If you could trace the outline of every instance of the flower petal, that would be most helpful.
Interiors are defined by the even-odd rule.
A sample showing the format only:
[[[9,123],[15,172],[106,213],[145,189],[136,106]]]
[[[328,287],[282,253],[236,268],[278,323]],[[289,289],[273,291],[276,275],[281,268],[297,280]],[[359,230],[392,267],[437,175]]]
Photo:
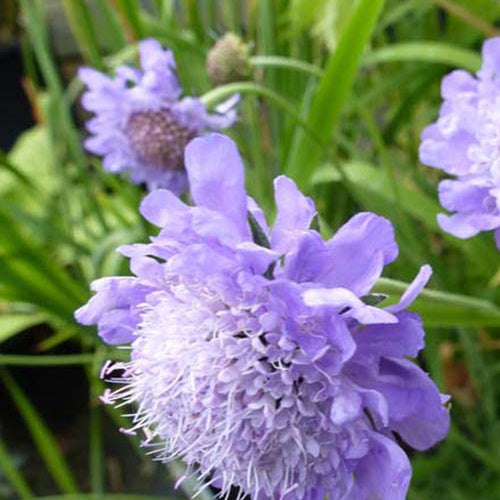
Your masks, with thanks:
[[[189,207],[170,191],[163,189],[157,189],[146,196],[140,204],[140,212],[148,221],[157,226],[162,228],[175,225],[184,225],[189,214]]]
[[[448,433],[450,421],[449,412],[443,405],[441,396],[432,380],[416,365],[410,361],[404,359],[390,358],[382,358],[380,362],[379,373],[369,386],[382,394],[388,402],[390,428],[399,433],[403,440],[417,450],[425,450],[444,438]]]
[[[359,296],[366,295],[380,276],[384,266],[395,260],[398,254],[398,249],[394,236],[393,225],[386,219],[371,213],[360,213],[352,218],[344,225],[340,229],[326,244],[329,254],[318,280],[322,284],[333,287],[340,287],[347,288]]]
[[[388,311],[394,313],[404,310],[411,305],[428,282],[432,274],[432,268],[428,265],[422,266],[417,275],[401,297],[398,303],[384,308]]]
[[[237,229],[239,240],[250,240],[250,234],[247,219],[247,200],[244,183],[244,167],[236,146],[232,140],[220,134],[211,134],[192,140],[186,148],[185,160],[193,199],[198,206],[206,207],[223,215],[234,224]]]
[[[291,239],[289,232],[308,230],[316,211],[313,201],[309,198],[303,195],[298,189],[294,181],[287,177],[283,176],[279,176],[274,180],[275,198],[277,209],[277,217],[273,228],[272,237],[272,245],[277,251],[284,252],[288,251],[291,246]]]
[[[342,288],[333,288],[329,289],[323,288],[307,289],[303,294],[304,301],[308,306],[315,307],[325,306],[334,308],[338,313],[342,313],[347,317],[351,317],[363,324],[385,323],[385,324],[398,322],[397,318],[385,310],[365,304],[349,290]]]
[[[355,471],[356,477],[353,490],[346,496],[344,500],[405,500],[411,477],[411,465],[405,453],[395,442],[380,434],[369,432],[370,450],[366,456],[360,461]]]

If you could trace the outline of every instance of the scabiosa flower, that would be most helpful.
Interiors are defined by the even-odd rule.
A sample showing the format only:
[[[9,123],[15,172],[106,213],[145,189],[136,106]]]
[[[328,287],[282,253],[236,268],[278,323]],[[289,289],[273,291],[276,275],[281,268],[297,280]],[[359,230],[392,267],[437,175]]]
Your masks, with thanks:
[[[118,66],[114,78],[90,68],[80,68],[79,77],[88,87],[82,98],[83,107],[96,115],[86,123],[90,135],[85,144],[90,152],[103,157],[103,167],[110,172],[128,172],[133,183],[146,183],[148,188],[165,187],[177,193],[186,190],[187,180],[184,167],[184,149],[189,141],[205,132],[230,126],[236,119],[234,107],[235,99],[231,99],[218,108],[219,114],[209,114],[201,101],[193,97],[180,98],[182,91],[177,78],[175,61],[172,52],[163,48],[157,40],[147,39],[139,43],[140,69],[127,66]]]
[[[496,245],[500,250],[500,38],[494,38],[485,42],[483,49],[483,64],[479,72],[474,76],[462,70],[456,70],[445,77],[442,83],[442,94],[444,101],[437,122],[429,126],[423,131],[419,157],[424,164],[440,169],[455,177],[441,181],[439,187],[439,195],[442,206],[447,210],[454,212],[451,216],[440,214],[437,219],[442,229],[460,238],[469,238],[482,231],[495,230]]]
[[[186,149],[186,165],[194,206],[188,206],[165,189],[151,192],[140,205],[143,216],[162,229],[149,243],[121,246],[120,252],[130,258],[132,277],[107,277],[92,283],[97,294],[75,314],[82,324],[98,324],[100,336],[109,344],[130,344],[131,362],[104,365],[103,374],[118,385],[104,393],[104,401],[115,405],[132,404],[136,407],[128,432],[144,432],[144,443],[161,461],[181,457],[188,465],[188,474],[197,472],[200,479],[228,494],[231,485],[255,499],[329,500],[404,500],[411,475],[409,460],[394,436],[422,451],[445,437],[450,419],[444,398],[429,377],[407,357],[415,357],[424,345],[424,333],[419,316],[406,310],[430,277],[430,268],[425,265],[397,304],[384,308],[373,305],[381,298],[369,292],[385,267],[399,254],[390,221],[370,213],[358,213],[327,242],[311,226],[316,213],[313,202],[300,193],[291,179],[281,176],[274,181],[278,215],[271,230],[261,210],[244,190],[244,168],[233,141],[215,133],[193,140]]]

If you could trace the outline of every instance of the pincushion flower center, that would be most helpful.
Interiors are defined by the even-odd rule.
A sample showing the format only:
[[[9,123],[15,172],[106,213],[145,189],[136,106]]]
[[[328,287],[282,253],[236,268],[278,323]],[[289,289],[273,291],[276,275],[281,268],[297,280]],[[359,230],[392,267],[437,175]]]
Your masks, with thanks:
[[[195,132],[189,128],[181,124],[169,109],[160,109],[162,110],[138,111],[131,114],[126,124],[126,134],[132,148],[139,160],[155,167],[171,170],[182,170],[184,166],[184,149],[188,142],[195,137]]]

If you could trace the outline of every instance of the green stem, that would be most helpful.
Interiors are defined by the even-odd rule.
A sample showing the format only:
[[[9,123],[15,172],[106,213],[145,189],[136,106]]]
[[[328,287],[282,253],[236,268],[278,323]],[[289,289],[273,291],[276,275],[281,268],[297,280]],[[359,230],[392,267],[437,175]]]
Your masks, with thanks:
[[[309,138],[314,141],[317,145],[321,144],[318,137],[308,125],[301,117],[292,103],[272,90],[256,83],[250,82],[234,82],[214,89],[204,94],[200,99],[207,107],[211,107],[220,102],[236,94],[250,94],[263,96],[283,109],[286,113],[290,115],[293,120],[303,127],[304,131],[308,133]]]
[[[318,77],[322,76],[323,72],[320,68],[314,65],[297,59],[280,56],[267,56],[254,56],[250,59],[252,66],[269,67],[277,67],[287,69],[300,71]]]
[[[92,362],[95,357],[91,354],[59,355],[16,355],[0,354],[0,366],[59,366],[70,365],[87,364]]]

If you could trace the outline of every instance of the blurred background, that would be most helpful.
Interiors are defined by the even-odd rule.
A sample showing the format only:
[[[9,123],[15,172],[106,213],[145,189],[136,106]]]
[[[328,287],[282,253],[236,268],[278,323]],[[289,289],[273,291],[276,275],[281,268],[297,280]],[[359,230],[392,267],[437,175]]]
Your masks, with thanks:
[[[440,79],[454,67],[476,72],[481,63],[480,48],[485,39],[500,35],[500,3],[494,0],[155,0],[0,0],[0,499],[121,499],[188,498],[198,487],[190,483],[175,491],[172,484],[182,473],[182,464],[159,465],[144,455],[132,438],[117,432],[124,420],[118,411],[102,405],[98,398],[104,387],[98,371],[106,358],[120,359],[124,353],[103,345],[93,329],[75,325],[72,312],[89,298],[89,282],[98,277],[128,273],[127,263],[113,250],[122,243],[145,240],[154,230],[139,218],[137,207],[144,189],[103,171],[98,159],[83,151],[84,123],[89,117],[78,104],[83,87],[74,74],[82,64],[110,73],[120,64],[137,65],[136,41],[152,36],[175,52],[179,76],[186,95],[200,95],[209,108],[236,92],[241,95],[238,124],[227,132],[237,141],[247,165],[249,192],[272,214],[272,178],[284,171],[315,199],[320,212],[322,232],[327,236],[358,210],[371,210],[393,219],[401,251],[399,260],[390,266],[388,276],[409,281],[426,261],[435,268],[430,288],[440,292],[424,294],[414,307],[426,320],[427,348],[419,361],[444,391],[452,395],[452,430],[447,440],[429,452],[412,457],[414,473],[409,499],[499,499],[500,493],[500,365],[499,258],[490,233],[463,242],[440,232],[436,222],[438,172],[418,164],[418,147],[422,128],[436,119],[440,103]],[[250,70],[245,79],[215,87],[207,75],[206,57],[215,42],[228,31],[236,34],[248,45]],[[392,281],[389,292],[400,293],[401,289]]]

